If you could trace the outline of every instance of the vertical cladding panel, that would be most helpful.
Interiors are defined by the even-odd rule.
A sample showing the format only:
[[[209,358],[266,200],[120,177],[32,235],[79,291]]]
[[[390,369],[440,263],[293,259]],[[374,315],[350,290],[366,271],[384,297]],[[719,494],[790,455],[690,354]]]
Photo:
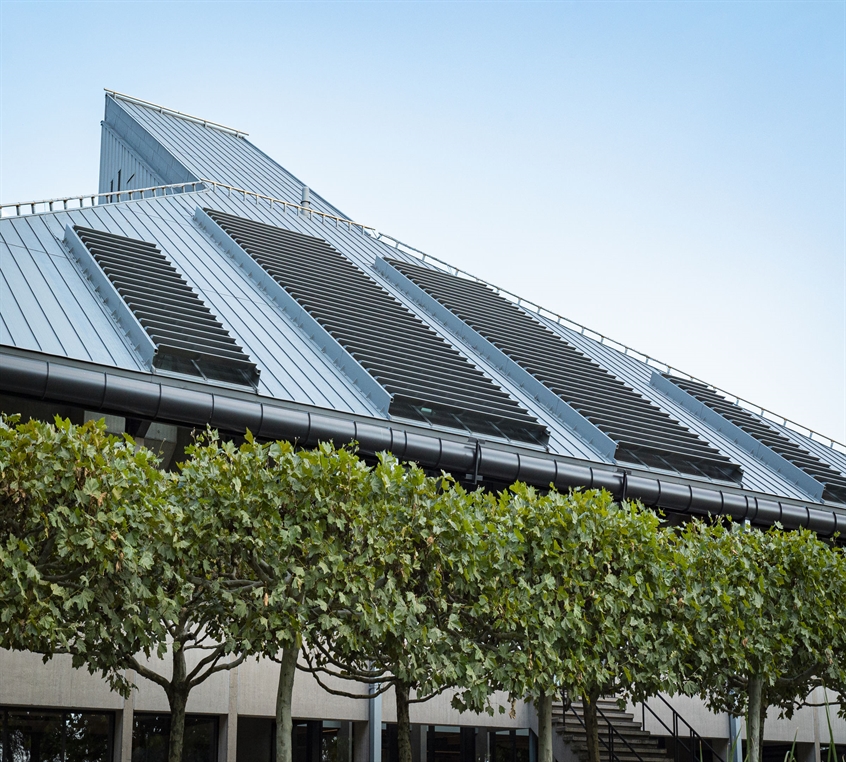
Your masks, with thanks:
[[[164,184],[163,180],[143,161],[104,123],[102,126],[100,160],[99,193],[106,193],[117,189],[118,170],[120,172],[120,190],[146,188]]]
[[[105,125],[109,127],[120,140],[143,162],[148,166],[150,172],[158,176],[162,184],[189,182],[199,179],[191,172],[145,128],[123,108],[122,104],[107,96],[106,100]],[[108,190],[108,177],[106,184]]]

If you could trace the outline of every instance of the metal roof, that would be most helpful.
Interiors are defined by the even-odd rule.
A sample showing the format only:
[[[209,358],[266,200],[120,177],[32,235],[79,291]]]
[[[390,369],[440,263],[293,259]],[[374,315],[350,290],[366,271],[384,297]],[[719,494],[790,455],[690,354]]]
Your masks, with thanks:
[[[78,226],[155,245],[260,371],[255,398],[318,408],[329,413],[383,422],[392,418],[379,396],[379,381],[343,362],[309,326],[289,310],[234,254],[203,229],[200,220],[203,208],[321,240],[420,323],[492,381],[517,409],[523,409],[549,431],[548,453],[606,467],[614,467],[613,450],[559,411],[521,366],[505,354],[482,351],[467,323],[429,312],[384,272],[386,258],[442,270],[446,268],[383,241],[364,227],[347,221],[337,209],[312,193],[312,208],[298,210],[303,184],[239,135],[176,113],[108,95],[100,179],[127,166],[126,178],[143,165],[143,179],[177,183],[205,179],[248,189],[242,194],[220,185],[194,183],[197,190],[149,192],[142,198],[105,194],[96,205],[0,219],[0,345],[36,355],[128,372],[155,374],[179,384],[180,375],[149,368],[126,331],[67,248],[66,229]],[[690,410],[651,383],[655,365],[596,340],[548,315],[532,312],[534,320],[661,413],[697,435],[708,447],[742,469],[742,484],[733,488],[810,504],[821,502],[807,481],[804,485]],[[846,473],[846,455],[780,423],[767,424],[840,474]],[[658,472],[673,482],[726,485],[722,481],[640,466],[640,471]],[[544,448],[485,435],[489,441],[527,453]],[[452,437],[469,437],[466,431],[435,423],[428,427]],[[227,383],[208,379],[207,385],[225,395]]]
[[[305,184],[264,153],[242,135],[227,129],[223,130],[210,123],[203,123],[195,117],[187,118],[172,110],[161,108],[109,92],[106,97],[106,114],[104,124],[126,140],[132,136],[124,136],[126,114],[172,157],[173,165],[185,168],[196,179],[205,178],[297,203],[302,200],[302,190]],[[311,189],[310,202],[314,209],[341,216],[346,216]],[[185,178],[177,175],[172,179],[162,173],[162,183],[177,182]]]

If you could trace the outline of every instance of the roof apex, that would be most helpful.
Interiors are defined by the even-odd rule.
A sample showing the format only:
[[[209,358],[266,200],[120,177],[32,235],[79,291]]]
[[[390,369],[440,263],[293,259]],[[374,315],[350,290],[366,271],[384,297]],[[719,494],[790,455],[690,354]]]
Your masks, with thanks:
[[[105,93],[116,100],[120,100],[156,110],[162,113],[199,124],[231,134],[233,134],[237,137],[245,137],[249,134],[244,131],[191,115],[148,101],[125,94],[106,88],[104,88]]]

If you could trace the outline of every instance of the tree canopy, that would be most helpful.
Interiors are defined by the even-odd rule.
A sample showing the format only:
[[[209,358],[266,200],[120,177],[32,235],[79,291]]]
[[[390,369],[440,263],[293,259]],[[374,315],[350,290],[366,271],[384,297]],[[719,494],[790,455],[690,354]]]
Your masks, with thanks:
[[[684,650],[686,662],[685,692],[702,696],[713,710],[746,715],[750,762],[759,762],[766,710],[773,705],[789,717],[817,685],[824,685],[838,693],[846,693],[846,557],[842,550],[828,545],[806,530],[784,531],[777,525],[765,531],[736,524],[691,522],[683,531],[677,546],[677,566],[680,576],[677,618],[680,647]]]
[[[760,530],[720,520],[668,527],[657,514],[598,490],[542,491],[518,484],[500,492],[464,489],[447,475],[433,475],[384,453],[368,466],[353,450],[325,444],[306,450],[284,442],[259,443],[249,434],[238,446],[209,431],[198,437],[175,472],[164,472],[153,454],[126,437],[108,436],[102,423],[26,422],[0,418],[0,647],[73,656],[73,664],[100,673],[125,696],[133,688],[124,671],[130,669],[163,688],[173,713],[169,762],[180,762],[186,702],[193,687],[253,655],[279,661],[277,760],[290,762],[292,696],[296,666],[311,671],[329,690],[362,697],[361,687],[396,692],[401,762],[411,762],[409,704],[452,689],[456,708],[483,711],[494,689],[534,702],[540,719],[540,762],[551,762],[551,703],[561,690],[584,701],[590,758],[599,761],[596,705],[600,696],[613,695],[639,700],[659,692],[698,694],[715,710],[747,713],[752,762],[758,762],[767,706],[791,713],[818,684],[843,695],[846,687],[846,554],[806,531]],[[356,691],[325,685],[325,675],[359,682]]]

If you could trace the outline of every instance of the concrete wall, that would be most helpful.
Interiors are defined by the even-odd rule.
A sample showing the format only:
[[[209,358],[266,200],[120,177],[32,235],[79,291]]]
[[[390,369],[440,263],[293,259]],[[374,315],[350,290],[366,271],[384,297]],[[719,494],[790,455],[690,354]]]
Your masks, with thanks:
[[[825,709],[821,707],[804,707],[797,710],[790,719],[780,716],[779,710],[771,708],[768,712],[765,727],[765,741],[791,744],[795,739],[797,743],[826,745],[830,739]],[[701,699],[679,696],[668,699],[677,712],[694,727],[702,738],[729,741],[729,718],[726,713],[712,713]],[[829,712],[833,733],[837,744],[846,744],[846,721],[837,716],[838,706],[831,706]],[[654,699],[647,703],[666,725],[672,727],[672,713],[658,700]],[[647,711],[645,727],[650,732],[659,735],[668,735],[665,727]],[[643,715],[642,706],[629,704],[628,710],[639,722]],[[817,688],[809,698],[809,703],[824,703],[823,691]],[[746,739],[746,722],[741,720],[741,738]],[[829,693],[829,702],[836,698]]]
[[[133,712],[169,712],[164,689],[156,684],[130,672],[137,689],[127,701],[109,689],[105,681],[83,669],[73,669],[69,656],[58,656],[46,663],[36,654],[0,650],[0,706],[89,709],[116,711],[116,762],[130,762]],[[218,673],[192,691],[187,712],[217,715],[221,726],[219,762],[234,762],[237,739],[237,717],[274,717],[279,665],[271,661],[251,659],[230,672]],[[495,694],[491,699],[493,714],[460,713],[451,707],[451,694],[446,693],[411,708],[411,722],[429,725],[460,725],[505,728],[536,728],[535,714],[530,704],[518,702],[513,707],[504,694]],[[350,720],[357,724],[359,737],[369,718],[369,701],[335,696],[325,691],[310,674],[298,672],[295,684],[293,714],[296,719]],[[388,692],[382,699],[382,722],[397,721],[393,692]],[[150,658],[143,663],[164,676],[170,673],[169,662]],[[366,696],[366,688],[328,679],[329,685]]]
[[[70,657],[59,656],[44,664],[39,655],[0,650],[0,705],[24,707],[75,708],[116,711],[118,759],[129,760],[133,712],[168,712],[167,699],[161,687],[143,678],[135,677],[136,690],[127,702],[111,691],[100,677],[72,668]],[[188,712],[218,715],[221,727],[220,762],[234,761],[238,716],[273,717],[279,666],[272,661],[251,659],[232,671],[217,674],[191,692]],[[411,708],[411,721],[418,724],[510,728],[536,728],[536,716],[531,704],[517,701],[513,708],[503,693],[492,696],[493,715],[461,713],[450,707],[451,695],[447,693]],[[368,720],[369,703],[366,699],[358,700],[334,696],[323,690],[311,675],[301,672],[296,677],[293,713],[299,719],[350,720],[360,729]],[[791,720],[779,717],[777,710],[769,713],[766,726],[766,741],[792,743],[794,739],[802,746],[802,758],[817,759],[814,753],[830,739],[824,708],[807,707],[797,711]],[[711,739],[722,754],[728,749],[729,725],[728,715],[711,713],[699,699],[676,697],[671,700],[674,707],[704,738]],[[837,744],[846,744],[846,721],[838,717],[835,708],[830,711],[833,731]],[[382,699],[382,722],[395,722],[396,714],[393,694],[389,692]],[[667,725],[672,725],[671,713],[656,699],[649,703]],[[661,736],[667,732],[647,712],[646,729]],[[169,664],[152,658],[147,664],[162,674],[168,674]],[[630,705],[628,709],[639,720],[642,714],[640,705]],[[355,692],[355,687],[334,681],[338,687]],[[558,749],[557,759],[566,762],[565,750]],[[811,699],[821,703],[823,693],[818,690]],[[741,722],[741,732],[745,739],[745,723]]]

